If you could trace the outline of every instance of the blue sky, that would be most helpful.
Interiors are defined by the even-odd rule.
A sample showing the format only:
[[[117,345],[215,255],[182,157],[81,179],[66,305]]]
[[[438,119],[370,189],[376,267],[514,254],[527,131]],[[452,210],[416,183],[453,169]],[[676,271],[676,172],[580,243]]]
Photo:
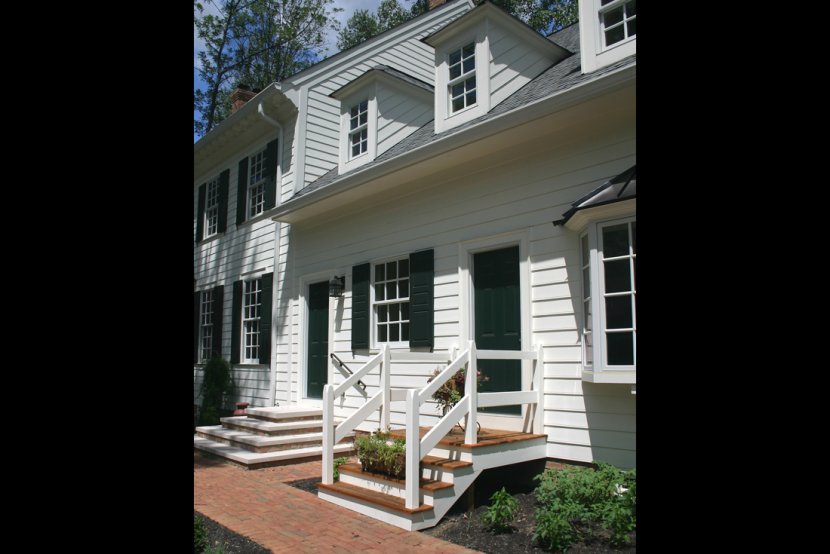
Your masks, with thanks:
[[[336,15],[342,26],[356,9],[367,9],[375,12],[379,4],[380,0],[335,0],[334,5],[338,7],[343,8],[343,12]],[[198,63],[197,54],[203,47],[203,43],[197,38],[194,26],[193,37],[194,35],[194,91],[205,84],[198,77]],[[323,53],[323,57],[331,56],[337,52],[336,43],[337,38],[336,33],[329,33],[327,36],[326,45],[327,51]],[[212,2],[208,1],[204,3],[206,11],[216,13],[217,11]],[[399,0],[406,8],[411,7],[412,0]],[[194,133],[194,143],[200,138]],[[195,119],[197,112],[194,112]]]

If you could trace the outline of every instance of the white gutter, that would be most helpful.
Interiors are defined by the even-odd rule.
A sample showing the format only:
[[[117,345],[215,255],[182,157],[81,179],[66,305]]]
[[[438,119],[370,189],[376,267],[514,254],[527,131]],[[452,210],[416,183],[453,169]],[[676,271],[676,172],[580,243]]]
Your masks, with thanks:
[[[555,94],[518,107],[469,127],[413,149],[397,157],[367,168],[359,169],[341,180],[293,200],[288,201],[273,213],[271,219],[278,222],[280,217],[304,208],[312,204],[421,161],[432,155],[458,148],[486,137],[532,121],[550,113],[562,110],[623,85],[636,78],[636,61],[634,64],[606,73]]]

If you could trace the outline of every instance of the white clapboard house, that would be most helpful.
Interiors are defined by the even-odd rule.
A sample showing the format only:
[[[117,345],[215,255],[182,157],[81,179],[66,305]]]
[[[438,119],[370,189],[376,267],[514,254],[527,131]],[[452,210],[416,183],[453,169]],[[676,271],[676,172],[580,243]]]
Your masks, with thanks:
[[[249,402],[248,415],[224,418],[220,426],[198,428],[193,445],[251,467],[317,455],[325,462],[318,496],[410,530],[433,526],[483,470],[542,458],[575,462],[606,461],[625,468],[636,467],[636,13],[634,0],[581,0],[580,21],[546,38],[489,2],[437,1],[428,12],[260,91],[235,90],[235,112],[194,145],[194,395],[197,404],[203,363],[215,352],[232,361],[239,401]],[[354,433],[388,427],[407,440],[406,480],[395,481],[363,474],[359,466],[344,466],[336,483],[331,476],[332,458],[351,450]],[[436,387],[466,364],[489,378],[479,384],[475,371],[468,371],[464,397],[445,415],[431,397]]]

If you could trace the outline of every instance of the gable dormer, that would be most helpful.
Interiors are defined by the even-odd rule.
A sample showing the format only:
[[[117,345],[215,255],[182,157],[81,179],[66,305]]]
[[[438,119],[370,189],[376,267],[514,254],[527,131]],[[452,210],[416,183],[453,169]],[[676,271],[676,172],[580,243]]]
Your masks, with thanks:
[[[580,41],[582,73],[589,73],[636,53],[636,0],[580,0],[579,7]]]
[[[435,132],[439,133],[480,117],[552,65],[570,55],[569,51],[543,37],[531,28],[492,3],[485,2],[423,40],[435,49]]]
[[[329,95],[340,102],[339,169],[340,175],[371,161],[408,135],[432,119],[433,99],[433,86],[407,74],[385,65],[378,65]]]

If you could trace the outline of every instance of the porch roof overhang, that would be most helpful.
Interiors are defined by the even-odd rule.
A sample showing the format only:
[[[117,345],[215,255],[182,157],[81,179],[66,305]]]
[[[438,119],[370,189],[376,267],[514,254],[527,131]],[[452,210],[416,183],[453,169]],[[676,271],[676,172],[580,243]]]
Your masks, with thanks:
[[[563,226],[572,230],[580,230],[593,216],[618,215],[621,210],[625,212],[636,208],[636,164],[630,168],[609,180],[579,199],[573,203],[571,208],[563,214],[563,218],[552,222],[554,226]]]

